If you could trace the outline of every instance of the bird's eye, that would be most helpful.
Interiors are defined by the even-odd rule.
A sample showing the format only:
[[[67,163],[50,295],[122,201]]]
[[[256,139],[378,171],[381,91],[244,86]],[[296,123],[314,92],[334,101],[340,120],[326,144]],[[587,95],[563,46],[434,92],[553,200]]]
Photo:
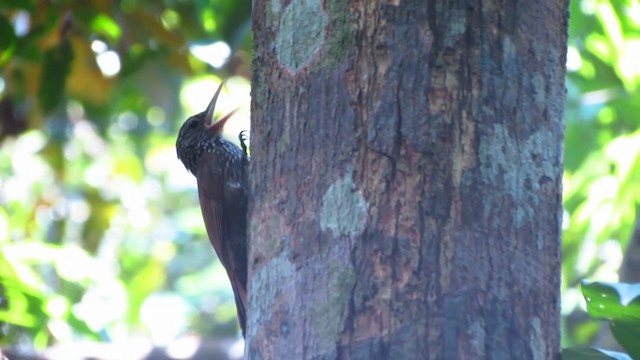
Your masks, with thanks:
[[[190,119],[188,125],[190,129],[192,129],[196,128],[197,124],[197,121],[194,119]]]

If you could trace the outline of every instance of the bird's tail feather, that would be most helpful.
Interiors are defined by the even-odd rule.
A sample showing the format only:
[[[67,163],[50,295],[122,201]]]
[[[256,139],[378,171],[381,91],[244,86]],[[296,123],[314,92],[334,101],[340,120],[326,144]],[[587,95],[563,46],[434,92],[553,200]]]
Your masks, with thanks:
[[[242,286],[237,278],[235,276],[231,279],[232,290],[233,288],[234,295],[237,311],[238,319],[242,332],[244,338],[246,334],[246,290]]]

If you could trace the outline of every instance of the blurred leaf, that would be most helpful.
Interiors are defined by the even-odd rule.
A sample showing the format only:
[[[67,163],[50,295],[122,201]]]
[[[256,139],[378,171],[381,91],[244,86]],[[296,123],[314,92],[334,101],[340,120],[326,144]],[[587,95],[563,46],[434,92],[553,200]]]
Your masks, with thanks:
[[[6,63],[11,57],[16,46],[17,38],[14,32],[13,26],[5,18],[5,17],[0,15],[0,65]]]
[[[56,46],[45,52],[42,74],[40,78],[40,87],[38,96],[42,110],[47,113],[54,109],[61,101],[64,95],[66,80],[71,68],[71,63],[73,59],[73,50],[71,44],[68,40],[63,40]]]
[[[610,64],[614,62],[613,54],[613,50],[609,41],[605,36],[597,33],[591,33],[585,40],[585,45],[588,50],[595,55],[600,59]]]
[[[609,319],[611,331],[620,344],[629,354],[633,358],[640,358],[640,284],[612,283],[605,283],[595,282],[591,283],[583,282],[582,287],[583,294],[587,302],[587,309],[590,315],[597,319]]]
[[[633,176],[633,170],[638,163],[638,159],[640,156],[640,131],[636,131],[635,133],[617,137],[607,144],[605,152],[606,151],[607,156],[616,166],[616,171],[621,179],[622,180],[629,176]]]
[[[633,359],[640,359],[640,319],[636,317],[636,321],[628,321],[624,320],[618,321],[610,321],[610,328],[612,333],[618,342],[623,348]],[[640,318],[640,314],[637,314]]]
[[[596,321],[586,321],[588,322],[583,322],[576,325],[574,330],[575,332],[575,336],[577,343],[582,344],[586,344],[590,343],[590,339],[592,339],[598,332],[600,328],[600,323]]]
[[[180,97],[185,80],[206,76],[218,78],[248,73],[251,55],[250,1],[228,2],[213,0],[151,2],[134,0],[111,2],[0,0],[0,57],[7,57],[0,70],[5,87],[3,92],[1,120],[13,119],[23,127],[0,140],[0,283],[9,290],[1,295],[10,307],[0,314],[0,322],[10,320],[10,336],[0,340],[6,343],[26,342],[30,346],[47,346],[58,340],[49,320],[70,325],[74,340],[115,338],[141,332],[140,307],[155,293],[164,292],[188,299],[195,308],[192,329],[204,330],[205,336],[223,331],[235,334],[234,305],[227,278],[206,240],[193,179],[175,159],[175,138],[178,125],[192,113],[181,104]],[[196,42],[222,41],[245,52],[222,70],[214,69],[191,54],[190,45]],[[96,55],[109,50],[120,56],[121,68],[117,75],[106,78],[98,65]],[[198,277],[197,291],[182,293],[181,280],[184,275]],[[43,137],[41,146],[30,151],[32,142],[23,130],[37,130]],[[17,37],[11,21],[16,14],[24,17],[26,27]],[[208,9],[204,25],[199,9]],[[152,334],[159,329],[144,329]]]
[[[33,11],[33,5],[31,1],[27,0],[3,0],[2,5],[5,7],[17,9],[24,9],[26,10]]]
[[[17,290],[7,285],[4,289],[4,295],[7,299],[8,307],[7,309],[0,309],[0,321],[6,322],[11,324],[28,328],[34,328],[40,325],[39,323],[36,311],[29,306],[29,294]],[[43,299],[36,297],[31,297],[32,300],[40,301]],[[41,306],[36,306],[37,308]]]
[[[0,276],[3,295],[6,299],[7,309],[0,309],[0,320],[12,324],[29,328],[34,328],[39,325],[37,315],[38,311],[44,302],[44,287],[40,279],[32,279],[38,276],[31,272],[27,272],[28,268],[24,266],[16,266],[16,260],[10,261],[8,260],[5,246],[0,246]]]
[[[159,55],[156,51],[149,49],[144,48],[141,44],[133,44],[121,57],[121,61],[122,65],[120,73],[120,77],[126,77],[131,75],[135,73],[143,67],[145,63]]]
[[[177,49],[184,45],[184,39],[176,34],[177,33],[168,30],[163,26],[159,18],[156,14],[152,14],[148,12],[138,10],[132,13],[132,18],[135,22],[131,25],[143,27],[146,31],[148,31],[154,40],[166,46],[174,47]]]
[[[9,223],[8,221],[9,217],[6,211],[3,207],[0,207],[0,244],[3,243],[7,242],[9,238]]]
[[[8,309],[0,309],[0,320],[15,325],[33,329],[33,336],[48,336],[41,333],[42,329],[47,329],[42,325],[52,318],[60,318],[68,321],[77,332],[88,336],[94,339],[98,338],[94,331],[89,328],[84,321],[79,319],[70,311],[70,302],[59,294],[52,294],[29,264],[56,262],[61,275],[75,281],[81,281],[87,278],[96,279],[105,277],[99,273],[100,267],[95,265],[95,260],[76,248],[70,247],[63,247],[38,243],[26,243],[0,246],[0,277],[2,281],[2,288],[8,304]],[[38,278],[38,280],[29,280],[33,278]]]
[[[144,170],[141,163],[140,158],[128,153],[121,151],[116,159],[115,158],[116,162],[114,168],[114,174],[119,175],[123,175],[130,179],[134,180],[138,183],[142,181],[144,176]]]
[[[92,30],[107,37],[113,41],[116,41],[120,39],[122,33],[121,29],[119,25],[116,21],[106,14],[101,13],[94,17],[91,23]]]
[[[569,348],[562,350],[562,360],[610,360],[612,359],[617,360],[633,360],[629,355],[623,353],[599,349],[591,348]]]
[[[591,316],[597,319],[620,320],[636,322],[640,325],[640,284],[611,283],[582,281],[582,291],[587,303],[587,310]]]
[[[13,280],[16,281],[11,284],[23,292],[38,293],[45,291],[45,285],[40,276],[30,267],[22,261],[22,258],[18,257],[13,246],[7,246],[9,245],[0,247],[3,254],[0,258],[0,274],[6,283],[8,283]]]
[[[606,1],[598,1],[596,15],[603,26],[607,39],[612,43],[613,47],[617,48],[621,46],[623,42],[623,37],[621,28],[620,23],[612,4]]]
[[[130,305],[128,313],[129,320],[133,323],[137,323],[141,307],[145,299],[159,288],[165,282],[166,276],[164,269],[164,264],[155,258],[150,258],[143,267],[139,268],[137,273],[127,284],[127,291],[130,296]]]
[[[82,231],[82,243],[84,249],[93,254],[97,253],[98,249],[106,231],[108,230],[114,217],[117,212],[118,205],[106,200],[102,197],[97,189],[89,189],[85,192],[86,200],[89,202],[91,211]]]
[[[620,52],[616,68],[627,90],[632,91],[636,88],[640,77],[640,64],[638,64],[638,60],[640,57],[640,38],[636,38],[625,41],[624,45],[620,48]]]
[[[97,65],[95,55],[90,47],[90,42],[83,38],[73,37],[71,40],[73,51],[73,60],[71,70],[67,78],[67,86],[68,93],[78,100],[96,105],[103,106],[109,103],[113,85],[113,79],[109,79],[104,76]]]

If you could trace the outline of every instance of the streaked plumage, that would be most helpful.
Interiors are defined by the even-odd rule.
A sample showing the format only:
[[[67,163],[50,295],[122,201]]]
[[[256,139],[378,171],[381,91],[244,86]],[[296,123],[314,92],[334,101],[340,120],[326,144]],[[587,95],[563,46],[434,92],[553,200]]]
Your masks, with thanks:
[[[248,163],[247,152],[221,136],[221,131],[224,124],[230,117],[231,113],[212,124],[212,117],[218,95],[223,84],[221,84],[206,110],[189,118],[181,127],[176,144],[178,157],[189,171],[196,176],[201,210],[210,241],[228,274],[234,293],[239,320],[244,336],[245,332],[247,295],[247,206],[248,190],[246,170]],[[242,133],[240,137],[244,141]]]

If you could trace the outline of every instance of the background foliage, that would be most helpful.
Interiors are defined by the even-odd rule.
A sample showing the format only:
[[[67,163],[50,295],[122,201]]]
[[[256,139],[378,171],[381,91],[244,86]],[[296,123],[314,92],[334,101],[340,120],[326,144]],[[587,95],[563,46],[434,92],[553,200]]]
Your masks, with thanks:
[[[580,280],[587,278],[600,281],[619,282],[640,282],[640,263],[637,253],[640,243],[640,228],[637,211],[640,200],[640,60],[640,1],[575,0],[571,2],[567,83],[568,95],[565,119],[566,125],[564,190],[565,217],[563,239],[563,285],[564,345],[575,345],[591,343],[612,348],[612,340],[600,328],[608,328],[590,320],[579,287]]]
[[[230,78],[219,111],[223,112],[236,107],[248,108],[251,46],[250,1],[196,0],[56,1],[7,0],[0,3],[0,323],[0,344],[30,349],[90,340],[115,343],[137,337],[162,347],[195,332],[205,339],[238,336],[232,296],[221,266],[214,258],[201,223],[193,179],[176,159],[174,146],[177,130],[186,116],[203,110],[220,78]],[[640,260],[625,255],[636,227],[640,190],[640,134],[638,128],[640,109],[640,1],[572,0],[571,7],[569,53],[568,59],[564,197],[565,203],[563,281],[563,341],[566,346],[599,342],[607,345],[607,337],[589,317],[579,287],[581,279],[619,282],[620,267]],[[248,126],[248,111],[241,111],[227,131],[231,139]]]
[[[37,349],[83,340],[114,342],[147,339],[161,347],[196,332],[206,338],[239,338],[233,297],[221,266],[215,258],[203,227],[195,189],[195,179],[176,158],[175,141],[177,130],[187,116],[204,110],[221,78],[229,78],[218,111],[249,107],[248,71],[251,57],[250,1],[68,1],[39,1],[13,0],[0,3],[0,322],[0,344]],[[226,129],[234,140],[240,130],[248,127],[248,110],[240,111]]]

